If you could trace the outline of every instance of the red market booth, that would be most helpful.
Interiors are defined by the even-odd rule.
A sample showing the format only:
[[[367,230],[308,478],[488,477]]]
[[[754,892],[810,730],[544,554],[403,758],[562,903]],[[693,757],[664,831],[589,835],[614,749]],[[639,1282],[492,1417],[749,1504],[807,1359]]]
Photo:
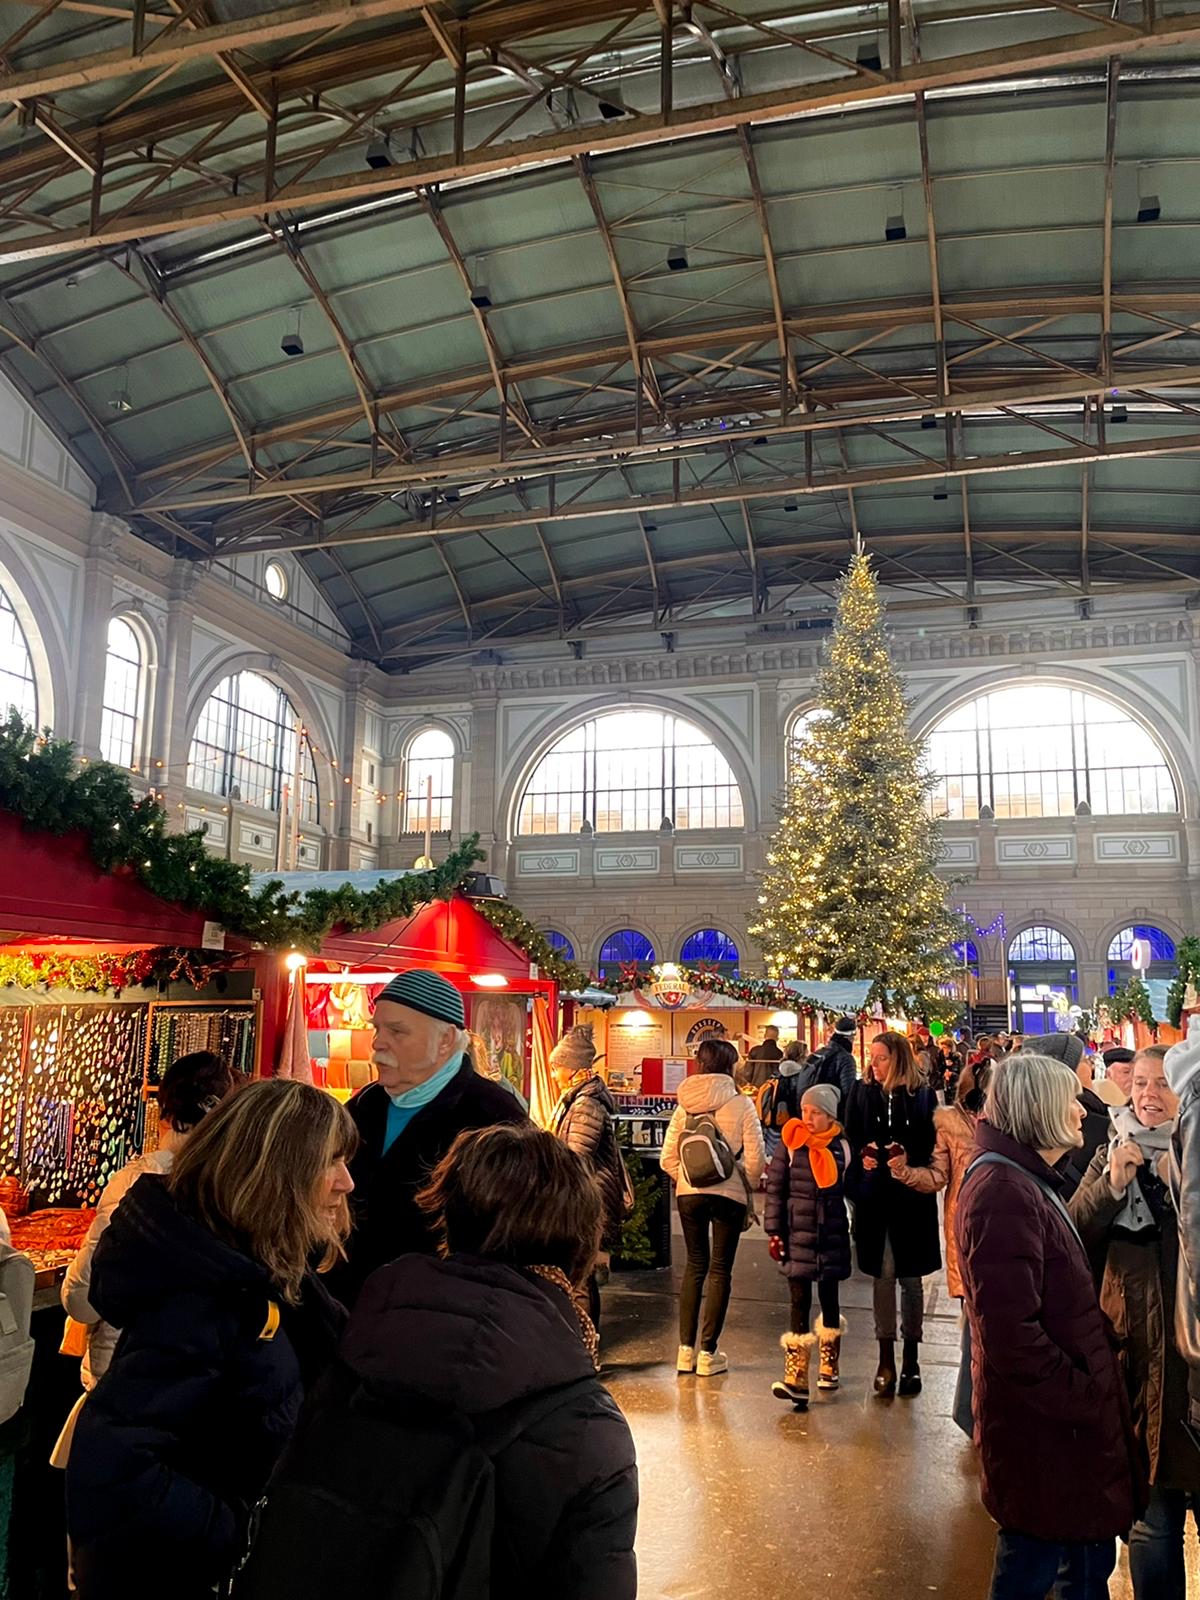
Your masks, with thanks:
[[[10,866],[0,883],[0,1201],[13,1224],[15,1242],[32,1252],[44,1283],[61,1271],[108,1178],[136,1153],[156,1143],[155,1092],[166,1064],[190,1050],[213,1049],[244,1071],[256,1070],[257,1011],[252,974],[236,951],[205,953],[203,945],[225,942],[200,913],[163,900],[146,889],[129,869],[106,873],[93,861],[88,840],[81,832],[59,836],[24,826],[12,813],[0,812],[0,851]],[[241,961],[241,971],[221,969]]]
[[[369,931],[333,930],[321,940],[320,951],[301,964],[300,952],[258,952],[253,958],[263,1005],[261,1071],[272,1071],[293,1061],[300,1030],[291,1007],[302,999],[308,1061],[314,1080],[343,1096],[371,1079],[371,1011],[375,998],[394,974],[417,967],[439,972],[463,994],[468,1029],[480,1036],[494,1071],[506,1076],[528,1099],[535,1066],[549,1051],[557,1010],[557,983],[541,974],[526,951],[493,928],[470,893],[419,905],[411,914]],[[304,894],[349,886],[364,893],[409,875],[401,871],[362,870],[260,875],[261,881],[280,880],[288,892]]]

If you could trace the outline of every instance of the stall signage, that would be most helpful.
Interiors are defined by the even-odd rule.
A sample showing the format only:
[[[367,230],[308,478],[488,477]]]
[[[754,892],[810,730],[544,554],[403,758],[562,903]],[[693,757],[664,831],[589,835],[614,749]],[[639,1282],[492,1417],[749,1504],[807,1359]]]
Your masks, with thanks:
[[[226,946],[226,933],[224,928],[220,923],[206,920],[203,926],[201,947],[206,950],[216,950],[223,951]]]
[[[690,1045],[709,1039],[717,1038],[722,1039],[727,1037],[727,1029],[719,1019],[707,1017],[695,1022],[687,1033],[686,1042]]]
[[[669,1010],[676,1010],[685,1006],[690,996],[690,989],[680,969],[674,963],[668,963],[653,969],[654,975],[649,986],[650,992],[662,1008]]]

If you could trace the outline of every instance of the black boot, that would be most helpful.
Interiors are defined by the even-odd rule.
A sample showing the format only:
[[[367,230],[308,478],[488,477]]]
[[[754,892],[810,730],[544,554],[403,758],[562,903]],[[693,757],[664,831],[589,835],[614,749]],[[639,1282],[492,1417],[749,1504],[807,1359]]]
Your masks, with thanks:
[[[895,1363],[895,1339],[879,1339],[880,1360],[874,1383],[874,1391],[877,1397],[890,1399],[896,1392],[897,1377]]]
[[[914,1339],[905,1338],[903,1342],[902,1365],[899,1383],[899,1393],[903,1396],[911,1396],[921,1393],[922,1381],[919,1364],[919,1342]]]

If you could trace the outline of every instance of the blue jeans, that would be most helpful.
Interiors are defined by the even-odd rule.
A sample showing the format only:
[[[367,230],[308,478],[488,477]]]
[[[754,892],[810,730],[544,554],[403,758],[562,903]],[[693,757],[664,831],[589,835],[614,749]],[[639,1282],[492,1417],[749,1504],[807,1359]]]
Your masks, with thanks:
[[[1185,1524],[1189,1505],[1200,1524],[1200,1497],[1180,1491],[1156,1487],[1151,1492],[1150,1504],[1143,1518],[1133,1526],[1129,1538],[1130,1569],[1135,1600],[1185,1600],[1186,1584],[1184,1553]]]
[[[998,1532],[990,1600],[1044,1600],[1051,1592],[1055,1600],[1106,1600],[1109,1594],[1108,1581],[1116,1562],[1116,1540],[1056,1543],[1002,1530]]]

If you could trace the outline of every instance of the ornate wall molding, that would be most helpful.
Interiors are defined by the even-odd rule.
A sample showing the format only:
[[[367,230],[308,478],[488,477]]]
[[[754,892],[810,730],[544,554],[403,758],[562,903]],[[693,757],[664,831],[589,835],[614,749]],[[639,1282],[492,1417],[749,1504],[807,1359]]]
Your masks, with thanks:
[[[1178,864],[1181,859],[1180,840],[1177,832],[1150,833],[1146,832],[1131,833],[1099,832],[1094,836],[1095,858],[1098,864],[1111,863],[1127,864],[1150,863]]]
[[[999,865],[1058,865],[1073,864],[1076,859],[1076,841],[1072,835],[1060,834],[1021,836],[1008,835],[997,839],[997,860]]]
[[[597,876],[601,875],[658,873],[660,865],[660,851],[658,846],[619,847],[597,847],[594,856],[594,870]]]
[[[675,848],[675,870],[680,873],[743,872],[743,849],[741,845],[711,845],[681,846]]]
[[[516,853],[516,866],[518,874],[523,877],[578,876],[580,869],[580,850],[563,850],[553,851],[521,850]]]

